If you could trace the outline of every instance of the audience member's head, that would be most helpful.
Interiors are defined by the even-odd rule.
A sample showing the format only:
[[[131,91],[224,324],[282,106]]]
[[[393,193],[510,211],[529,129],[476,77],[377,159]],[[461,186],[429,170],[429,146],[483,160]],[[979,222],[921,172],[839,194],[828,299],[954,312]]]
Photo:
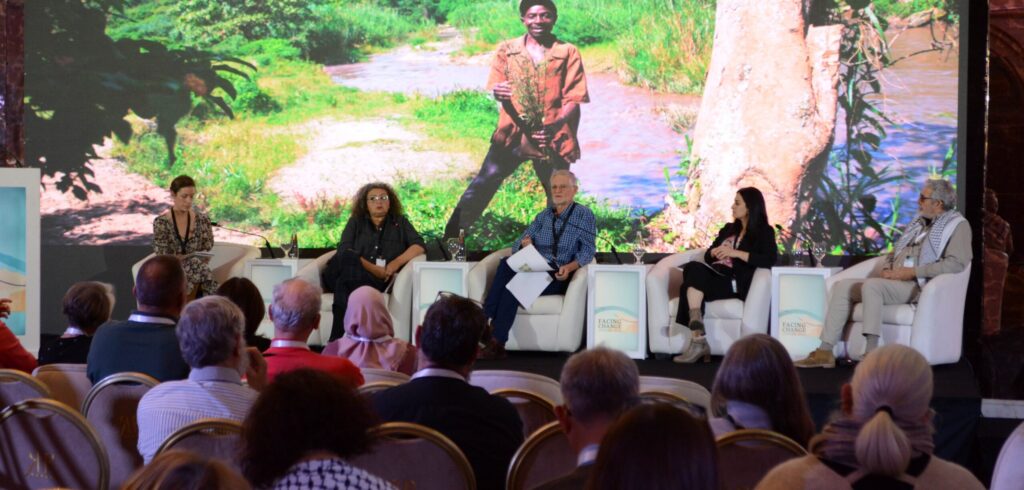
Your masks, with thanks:
[[[344,322],[345,336],[332,342],[325,347],[323,354],[345,357],[358,366],[366,368],[385,369],[393,371],[412,371],[415,367],[404,361],[413,358],[413,349],[407,341],[394,338],[393,322],[383,294],[372,286],[363,286],[354,290],[349,296]]]
[[[932,413],[929,407],[933,390],[933,376],[931,368],[925,358],[913,348],[896,344],[891,344],[872,350],[856,368],[852,381],[842,390],[843,408],[847,420],[831,424],[823,433],[812,441],[811,448],[816,454],[834,452],[855,454],[855,465],[868,474],[897,476],[905,472],[914,453],[932,454],[934,447],[930,422]]]
[[[293,278],[274,286],[273,301],[270,307],[270,317],[275,327],[275,337],[305,341],[312,330],[318,328],[320,316],[322,289],[301,279]]]
[[[68,290],[63,298],[62,309],[69,326],[77,327],[87,334],[92,336],[96,329],[110,318],[114,303],[113,288],[108,284],[91,281],[74,283]]]
[[[578,451],[588,444],[598,443],[609,425],[637,402],[639,389],[639,374],[635,363],[622,352],[602,347],[597,347],[572,355],[561,370],[560,382],[564,405],[557,409],[558,417],[574,449]]]
[[[788,352],[778,340],[765,334],[754,334],[742,337],[729,348],[716,375],[712,390],[711,411],[716,416],[724,417],[727,413],[727,403],[731,401],[755,405],[766,412],[771,421],[773,431],[780,433],[805,446],[814,433],[814,427],[802,386]]]
[[[214,490],[231,489],[246,490],[250,488],[249,483],[234,470],[220,460],[203,457],[191,452],[180,450],[170,450],[159,455],[148,464],[137,471],[122,485],[121,490]]]
[[[183,309],[176,330],[182,357],[192,369],[210,366],[221,366],[237,368],[242,374],[244,366],[240,364],[249,357],[244,353],[246,345],[243,336],[244,319],[241,310],[228,299],[221,296],[208,296],[191,302]]]
[[[477,358],[480,343],[487,328],[487,319],[481,307],[470,299],[454,295],[440,297],[427,311],[423,323],[418,332],[420,351],[426,359],[426,363],[421,362],[421,366],[439,367],[467,373]]]
[[[656,403],[636,406],[624,414],[609,430],[602,442],[586,488],[593,490],[643,489],[648,490],[686,489],[690,490],[717,489],[717,452],[713,436],[706,422],[668,404]]]
[[[259,396],[243,425],[241,463],[244,474],[255,487],[266,487],[285,474],[293,465],[308,455],[325,452],[341,458],[349,458],[367,451],[372,441],[368,430],[378,421],[362,397],[327,372],[302,369],[280,374]]]
[[[134,292],[139,310],[144,312],[165,314],[177,317],[187,300],[187,294],[188,288],[185,273],[178,258],[170,255],[159,255],[146,260],[140,268],[137,274]]]
[[[254,337],[259,326],[266,314],[262,295],[254,283],[246,278],[234,277],[221,284],[216,291],[217,295],[224,296],[240,308],[245,318],[245,335],[247,339]]]

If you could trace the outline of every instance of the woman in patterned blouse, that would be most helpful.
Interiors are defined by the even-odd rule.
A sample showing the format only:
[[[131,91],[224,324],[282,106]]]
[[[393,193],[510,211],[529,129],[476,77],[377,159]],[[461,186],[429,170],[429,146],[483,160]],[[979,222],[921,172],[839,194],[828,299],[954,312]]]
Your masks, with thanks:
[[[348,460],[369,450],[372,440],[368,430],[376,423],[376,417],[362,397],[331,374],[310,369],[300,369],[279,375],[260,395],[243,424],[241,443],[241,466],[243,474],[255,488],[281,490],[397,490],[390,482],[349,464]]]
[[[154,219],[154,254],[175,255],[182,259],[182,264],[188,280],[190,297],[197,297],[215,294],[218,285],[209,266],[209,256],[196,255],[196,252],[209,252],[214,245],[211,220],[192,204],[196,193],[196,184],[191,177],[183,175],[175,178],[170,185],[173,202],[171,209]]]

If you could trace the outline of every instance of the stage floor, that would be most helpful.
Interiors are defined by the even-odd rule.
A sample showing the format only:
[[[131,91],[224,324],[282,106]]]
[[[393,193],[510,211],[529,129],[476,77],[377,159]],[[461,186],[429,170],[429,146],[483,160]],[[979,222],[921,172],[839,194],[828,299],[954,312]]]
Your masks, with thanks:
[[[965,359],[955,364],[934,366],[934,391],[932,406],[936,413],[934,421],[936,450],[938,456],[966,466],[970,464],[975,435],[981,416],[981,393],[971,365]],[[812,415],[819,430],[839,408],[840,388],[853,376],[853,367],[839,367],[832,369],[797,370],[808,399]],[[523,371],[547,376],[557,380],[568,355],[560,353],[510,352],[508,359],[498,360],[478,361],[475,370],[500,369]],[[722,358],[717,356],[709,363],[682,365],[666,360],[649,359],[636,361],[641,375],[661,376],[689,380],[701,384],[710,390]]]

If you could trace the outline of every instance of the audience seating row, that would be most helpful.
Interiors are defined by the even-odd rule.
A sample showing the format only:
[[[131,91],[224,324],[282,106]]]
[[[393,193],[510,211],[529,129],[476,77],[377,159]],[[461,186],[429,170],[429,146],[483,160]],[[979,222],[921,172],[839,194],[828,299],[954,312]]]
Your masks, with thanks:
[[[939,276],[925,284],[917,304],[891,305],[884,307],[881,344],[898,343],[910,346],[921,352],[932,365],[958,362],[961,352],[962,320],[970,269],[969,265],[963,272]],[[520,308],[505,348],[514,350],[574,352],[581,344],[586,321],[587,271],[585,266],[575,274],[565,295],[542,296],[528,308]],[[696,249],[664,257],[648,272],[646,284],[648,295],[648,346],[653,354],[674,354],[681,351],[690,329],[673,322],[679,303],[678,293],[682,278],[681,267],[688,262],[703,261],[705,249]],[[712,355],[723,355],[737,338],[754,333],[768,333],[771,299],[771,272],[760,268],[755,274],[746,300],[731,299],[708,302],[706,306],[705,323]],[[396,277],[387,297],[396,337],[408,341],[414,336],[411,313],[413,281],[412,266],[404,268]],[[260,256],[257,247],[219,242],[214,247],[211,266],[218,282],[243,274],[245,261]],[[467,280],[469,298],[483,302],[501,259],[511,255],[511,249],[507,248],[490,254],[470,270]],[[862,310],[858,304],[842,338],[849,340],[836,345],[835,355],[859,357],[864,348],[864,339],[860,334]],[[314,345],[327,345],[331,331],[333,293],[324,293],[322,298],[320,328],[311,335],[308,342]],[[322,287],[320,274],[335,252],[329,251],[298,271],[297,277]],[[828,289],[840,279],[865,278],[879,257],[861,263],[830,278],[825,285]],[[272,325],[266,320],[259,331],[264,336],[273,337]],[[133,266],[133,276],[148,256]],[[413,261],[423,261],[426,257],[418,256]]]

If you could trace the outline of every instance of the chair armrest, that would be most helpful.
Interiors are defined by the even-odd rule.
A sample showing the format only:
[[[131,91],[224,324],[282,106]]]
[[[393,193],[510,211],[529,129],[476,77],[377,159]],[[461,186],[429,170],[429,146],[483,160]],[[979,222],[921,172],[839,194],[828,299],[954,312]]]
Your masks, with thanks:
[[[312,262],[304,266],[297,272],[296,277],[302,279],[311,284],[316,285],[322,288],[324,286],[321,282],[321,273],[326,266],[329,260],[336,254],[336,250],[332,250],[319,256]]]
[[[751,285],[744,303],[744,309],[741,327],[741,336],[757,333],[767,333],[770,319],[771,295],[771,270],[767,268],[757,268],[752,279]]]
[[[866,279],[874,268],[877,261],[882,260],[884,256],[880,256],[865,261],[844,270],[826,279],[826,290],[830,291],[832,286],[840,280],[849,279]]]
[[[413,300],[412,296],[413,282],[413,263],[427,260],[425,255],[418,255],[405,264],[396,276],[394,282],[388,302],[388,309],[394,321],[395,336],[402,339],[411,339],[411,313]]]
[[[691,261],[702,261],[706,249],[700,248],[668,256],[662,259],[647,273],[645,282],[646,286],[648,311],[647,320],[652,327],[665,327],[665,320],[671,318],[671,314],[668,310],[670,300],[678,295],[678,290],[682,280],[682,272],[679,267]]]
[[[260,257],[261,253],[259,248],[251,245],[239,245],[245,249],[238,258],[230,261],[222,266],[219,270],[214,272],[216,276],[221,276],[225,280],[235,277],[244,277],[246,262],[252,259],[256,259]]]
[[[564,298],[562,311],[559,318],[558,335],[557,345],[565,347],[574,351],[579,345],[582,338],[586,320],[586,312],[588,273],[588,265],[577,270],[570,281]]]
[[[511,255],[511,248],[506,248],[494,252],[485,257],[484,259],[471,268],[467,275],[468,298],[478,301],[482,303],[489,289],[497,268],[502,259]]]
[[[931,364],[953,363],[958,361],[961,353],[964,309],[971,267],[969,262],[964,270],[958,273],[941,274],[929,280],[922,289],[916,306],[910,342],[910,346],[925,354]]]

